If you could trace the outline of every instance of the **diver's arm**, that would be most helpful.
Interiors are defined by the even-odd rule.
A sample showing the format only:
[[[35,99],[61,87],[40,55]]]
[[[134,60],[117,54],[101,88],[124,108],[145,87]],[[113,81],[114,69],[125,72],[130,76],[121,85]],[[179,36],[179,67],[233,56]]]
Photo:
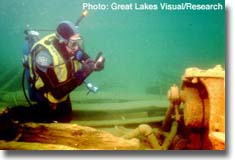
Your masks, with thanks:
[[[96,62],[91,59],[90,58],[88,54],[82,50],[79,50],[77,53],[76,57],[78,61],[80,61],[82,64],[82,69],[77,72],[71,79],[54,87],[51,91],[51,92],[54,97],[59,99],[68,94],[78,86],[82,84],[87,77],[95,70],[96,71],[103,69],[104,58],[103,58],[101,63],[103,63],[97,65]]]
[[[89,74],[85,74],[81,72],[81,75],[74,77],[70,79],[64,83],[59,84],[61,85],[56,86],[53,88],[51,90],[52,95],[56,98],[59,99],[70,93],[72,91],[78,86],[81,85],[86,78]]]
[[[55,98],[59,99],[63,97],[68,94],[78,86],[82,84],[85,79],[89,74],[85,74],[81,71],[80,70],[80,75],[75,76],[71,78],[63,83],[58,84],[54,83],[53,82],[53,81],[49,75],[50,75],[50,70],[49,68],[47,73],[44,73],[40,71],[38,73],[42,79],[45,85],[44,90],[45,88],[44,92],[51,92],[51,93]]]
[[[56,98],[59,99],[63,97],[68,94],[78,86],[82,84],[87,77],[94,71],[95,66],[95,62],[89,59],[85,60],[82,66],[82,69],[77,72],[77,74],[76,72],[72,78],[63,83],[61,83],[53,88],[51,90],[52,95]]]
[[[36,58],[37,70],[37,72],[43,81],[45,86],[46,87],[43,87],[45,91],[50,91],[55,98],[59,99],[63,97],[68,94],[78,86],[81,85],[86,78],[94,69],[94,61],[91,61],[88,57],[88,59],[84,61],[82,68],[82,69],[75,73],[73,77],[63,83],[58,83],[58,79],[57,81],[56,76],[54,73],[54,69],[52,63],[52,57],[50,58],[49,52],[48,55],[44,52],[45,53],[39,53]]]

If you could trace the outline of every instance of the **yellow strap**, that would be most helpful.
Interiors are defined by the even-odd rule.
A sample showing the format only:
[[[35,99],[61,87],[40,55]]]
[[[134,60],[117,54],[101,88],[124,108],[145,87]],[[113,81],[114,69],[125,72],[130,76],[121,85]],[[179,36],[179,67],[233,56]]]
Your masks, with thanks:
[[[54,96],[50,93],[52,92],[47,92],[49,93],[44,93],[44,97],[48,99],[51,103],[59,103],[65,101],[67,99],[68,95],[64,96],[63,98],[59,99],[54,98]]]

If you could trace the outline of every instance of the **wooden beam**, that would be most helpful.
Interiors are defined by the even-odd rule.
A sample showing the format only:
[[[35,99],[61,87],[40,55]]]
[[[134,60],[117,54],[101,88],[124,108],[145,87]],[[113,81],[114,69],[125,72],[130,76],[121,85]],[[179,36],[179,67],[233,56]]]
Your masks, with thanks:
[[[136,139],[127,140],[123,138],[113,136],[113,135],[107,132],[94,129],[90,127],[81,126],[74,124],[53,123],[47,124],[26,123],[19,125],[19,129],[21,136],[18,141],[27,142],[34,142],[48,144],[64,145],[67,146],[84,150],[92,150],[96,149],[107,150],[135,150],[139,149],[139,141]]]
[[[77,148],[66,146],[65,145],[51,144],[38,143],[32,142],[23,142],[9,141],[11,142],[4,141],[0,141],[0,149],[3,150],[78,150]]]

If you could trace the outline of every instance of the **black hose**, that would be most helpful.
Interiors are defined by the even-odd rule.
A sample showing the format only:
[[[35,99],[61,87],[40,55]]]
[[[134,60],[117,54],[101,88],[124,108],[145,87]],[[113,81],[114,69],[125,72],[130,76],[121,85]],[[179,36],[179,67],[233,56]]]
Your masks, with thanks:
[[[22,87],[25,98],[30,106],[32,106],[32,104],[29,99],[26,93],[25,88],[25,82],[24,84],[25,80],[26,67],[24,67],[22,78]]]

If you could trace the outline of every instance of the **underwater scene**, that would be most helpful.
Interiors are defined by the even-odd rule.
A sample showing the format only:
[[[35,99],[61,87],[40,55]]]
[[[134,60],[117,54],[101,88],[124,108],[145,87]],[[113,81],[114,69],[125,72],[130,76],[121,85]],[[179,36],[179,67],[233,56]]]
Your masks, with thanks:
[[[4,134],[0,134],[0,149],[62,150],[89,149],[114,150],[139,150],[154,149],[158,150],[179,149],[188,149],[225,150],[225,91],[226,36],[225,0],[200,0],[196,1],[174,0],[146,0],[142,1],[132,0],[40,0],[1,0],[0,5],[0,30],[1,36],[0,47],[1,51],[0,58],[0,125],[0,131]],[[66,123],[55,120],[51,123],[25,122],[24,117],[19,114],[15,117],[9,110],[18,106],[28,108],[37,102],[28,102],[29,98],[27,77],[24,72],[23,58],[24,44],[27,36],[25,31],[32,30],[37,32],[39,39],[56,32],[57,25],[64,21],[79,22],[76,28],[82,40],[81,47],[94,61],[100,51],[105,59],[104,68],[100,71],[93,71],[82,84],[76,87],[69,92],[72,109],[72,117],[70,123]],[[50,135],[54,135],[54,141],[50,141]],[[27,111],[23,115],[32,113]],[[44,133],[44,136],[36,136]],[[64,134],[64,139],[60,137]]]

